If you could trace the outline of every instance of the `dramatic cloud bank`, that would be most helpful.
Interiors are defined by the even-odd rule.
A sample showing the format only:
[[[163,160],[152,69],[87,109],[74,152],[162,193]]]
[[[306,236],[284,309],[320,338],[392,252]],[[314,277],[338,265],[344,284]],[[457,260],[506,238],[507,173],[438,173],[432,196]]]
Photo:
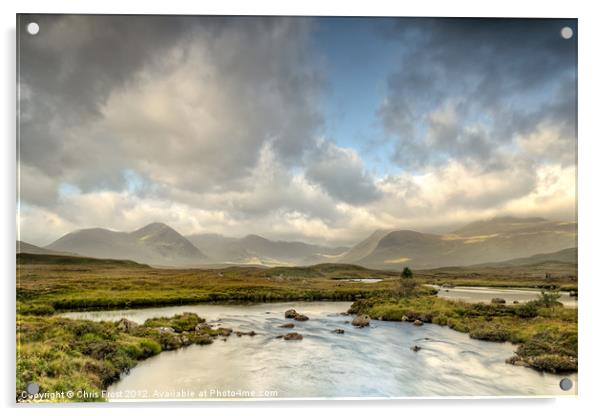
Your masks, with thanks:
[[[333,79],[341,74],[328,72],[329,49],[320,47],[319,29],[332,20],[316,18],[55,16],[29,16],[41,25],[39,36],[20,33],[20,239],[42,245],[76,228],[97,227],[130,230],[154,221],[166,222],[184,234],[207,232],[238,236],[253,233],[273,238],[294,239],[331,244],[350,244],[379,228],[443,229],[460,223],[502,214],[535,215],[574,221],[576,194],[576,39],[564,40],[559,31],[568,24],[576,31],[576,20],[386,19],[373,33],[389,45],[385,53],[394,56],[379,105],[370,110],[377,141],[340,143],[326,134],[325,117],[340,109],[324,109],[324,97],[332,92]],[[377,167],[369,156],[374,152],[386,156]],[[351,92],[355,85],[342,85]]]

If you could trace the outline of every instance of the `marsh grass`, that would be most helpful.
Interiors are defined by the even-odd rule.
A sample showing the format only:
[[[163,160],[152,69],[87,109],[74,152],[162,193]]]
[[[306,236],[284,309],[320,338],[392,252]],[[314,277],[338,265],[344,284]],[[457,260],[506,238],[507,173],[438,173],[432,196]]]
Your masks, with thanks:
[[[40,392],[47,393],[73,391],[85,391],[89,394],[89,399],[73,398],[78,401],[92,401],[103,400],[101,392],[140,361],[166,350],[176,349],[191,344],[209,344],[215,336],[221,335],[221,332],[209,328],[195,329],[197,324],[206,321],[195,314],[187,313],[170,317],[148,319],[143,325],[135,325],[128,331],[119,330],[117,322],[98,322],[86,320],[75,320],[59,317],[17,316],[17,379],[16,390],[17,400],[22,399],[21,393],[25,390],[29,382],[36,382],[40,387]],[[158,327],[173,328],[173,332],[160,331]]]

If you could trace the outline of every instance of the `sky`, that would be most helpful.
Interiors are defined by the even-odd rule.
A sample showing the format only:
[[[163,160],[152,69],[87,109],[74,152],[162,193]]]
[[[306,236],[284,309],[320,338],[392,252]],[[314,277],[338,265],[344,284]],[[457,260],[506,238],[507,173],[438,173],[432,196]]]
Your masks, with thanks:
[[[18,73],[19,137],[18,155],[19,183],[18,232],[21,240],[42,246],[75,229],[99,227],[128,232],[152,222],[164,222],[183,234],[214,233],[232,236],[259,234],[268,238],[336,245],[352,245],[378,229],[404,229],[443,232],[465,223],[501,215],[536,216],[565,221],[576,221],[577,20],[569,19],[323,18],[300,17],[21,15],[19,28]],[[27,34],[26,25],[33,20],[41,26],[38,35]],[[560,35],[564,27],[571,27],[574,36],[568,39]]]

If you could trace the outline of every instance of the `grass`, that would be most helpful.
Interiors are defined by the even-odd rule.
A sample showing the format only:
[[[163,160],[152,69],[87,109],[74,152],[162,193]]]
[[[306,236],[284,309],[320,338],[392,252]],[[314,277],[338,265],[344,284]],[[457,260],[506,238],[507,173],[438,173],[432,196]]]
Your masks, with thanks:
[[[169,350],[192,344],[210,344],[214,337],[224,333],[208,328],[194,328],[205,320],[191,313],[187,313],[169,318],[155,318],[140,325],[131,324],[128,329],[120,328],[118,322],[97,322],[86,320],[75,320],[57,317],[25,316],[17,316],[17,377],[16,390],[17,400],[23,400],[22,394],[29,382],[34,381],[40,386],[40,393],[51,401],[104,401],[102,391],[140,361],[157,354],[164,350]],[[63,395],[68,391],[73,391],[76,395],[70,398]],[[161,330],[157,327],[166,327],[173,328],[173,332]]]
[[[17,254],[17,310],[22,314],[50,315],[57,311],[83,309],[111,309],[228,301],[261,302],[299,300],[350,300],[390,291],[396,284],[395,273],[370,270],[358,266],[336,265],[320,265],[308,267],[261,269],[252,267],[235,267],[214,270],[194,269],[156,269],[130,262],[116,261],[98,261],[67,257],[63,260],[57,259],[62,256],[46,256]],[[369,284],[340,281],[345,278],[382,278],[382,282]]]

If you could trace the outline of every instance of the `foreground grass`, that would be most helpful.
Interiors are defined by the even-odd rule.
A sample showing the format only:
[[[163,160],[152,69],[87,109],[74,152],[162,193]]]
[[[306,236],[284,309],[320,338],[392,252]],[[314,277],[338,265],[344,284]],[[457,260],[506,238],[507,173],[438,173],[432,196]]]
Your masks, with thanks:
[[[33,399],[22,395],[28,383],[34,381],[40,386],[40,396],[35,398],[36,401],[105,401],[102,391],[140,361],[157,354],[164,350],[170,350],[193,344],[210,344],[215,336],[230,334],[222,330],[216,330],[197,326],[205,321],[195,314],[188,313],[168,318],[156,318],[147,320],[143,325],[136,325],[130,321],[110,322],[97,322],[85,320],[75,320],[56,317],[18,316],[17,323],[17,376],[16,393],[18,401]],[[74,392],[74,397],[64,395],[69,391]]]
[[[402,298],[390,298],[376,297],[355,301],[349,312],[369,314],[373,319],[392,321],[419,321],[447,326],[457,331],[468,333],[472,338],[500,342],[508,341],[519,345],[514,356],[508,358],[507,363],[527,366],[538,370],[550,372],[567,372],[578,371],[577,309],[563,308],[561,304],[544,305],[536,300],[525,304],[508,306],[498,304],[468,303],[421,295]]]

